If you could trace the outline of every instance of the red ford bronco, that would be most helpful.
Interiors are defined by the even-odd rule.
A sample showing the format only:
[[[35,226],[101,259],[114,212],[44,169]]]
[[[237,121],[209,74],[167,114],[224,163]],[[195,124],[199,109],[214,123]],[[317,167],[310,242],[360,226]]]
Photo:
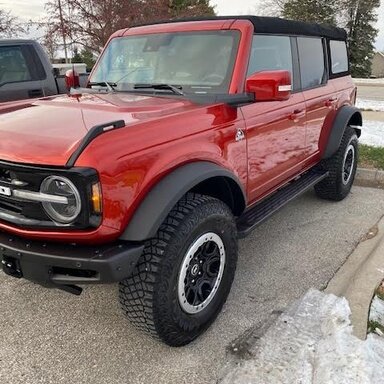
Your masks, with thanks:
[[[187,344],[208,328],[220,311],[229,293],[236,269],[237,241],[285,204],[314,185],[318,197],[340,201],[348,195],[355,176],[362,115],[354,106],[357,91],[350,77],[345,30],[272,18],[243,16],[180,21],[123,29],[112,35],[90,77],[87,88],[72,90],[71,94],[0,104],[0,251],[4,273],[17,278],[25,278],[47,287],[55,287],[80,295],[82,284],[119,282],[120,302],[129,320],[173,347]]]

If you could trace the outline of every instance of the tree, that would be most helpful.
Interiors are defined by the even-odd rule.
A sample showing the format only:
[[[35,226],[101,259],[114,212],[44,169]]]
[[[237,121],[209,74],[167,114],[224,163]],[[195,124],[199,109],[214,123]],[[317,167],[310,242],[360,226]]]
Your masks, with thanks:
[[[77,47],[74,47],[73,54],[71,61],[71,63],[82,63],[82,58],[80,53],[79,52]]]
[[[291,19],[301,21],[321,23],[328,24],[336,24],[336,16],[338,3],[337,0],[290,0],[283,4],[282,14],[284,18]]]
[[[374,52],[374,42],[377,35],[377,31],[373,26],[377,19],[377,10],[380,5],[380,0],[266,0],[275,2],[275,6],[280,9],[283,17],[295,20],[332,24],[345,28],[348,35],[348,42],[350,54],[351,70],[352,76],[357,77],[369,77],[371,73],[371,63]]]
[[[139,24],[155,22],[161,20],[167,20],[172,18],[214,14],[214,8],[210,6],[208,0],[132,0],[128,1],[108,0],[60,0],[49,0],[46,6],[49,20],[54,20],[53,24],[56,37],[61,40],[65,37],[69,45],[79,45],[92,52],[99,53],[107,41],[111,34],[117,30]],[[60,23],[60,9],[63,19],[63,24]]]
[[[26,30],[18,18],[14,17],[10,12],[7,12],[1,9],[0,10],[0,38],[8,38],[15,37],[22,33],[26,32]]]
[[[178,18],[188,16],[188,17],[199,16],[214,16],[215,14],[214,7],[209,4],[209,0],[170,0],[170,13],[171,17]]]
[[[345,25],[348,35],[349,46],[352,76],[357,77],[369,77],[371,73],[372,60],[374,55],[374,42],[378,31],[372,26],[377,20],[376,11],[380,5],[380,0],[347,0],[344,6],[346,18],[346,25]]]

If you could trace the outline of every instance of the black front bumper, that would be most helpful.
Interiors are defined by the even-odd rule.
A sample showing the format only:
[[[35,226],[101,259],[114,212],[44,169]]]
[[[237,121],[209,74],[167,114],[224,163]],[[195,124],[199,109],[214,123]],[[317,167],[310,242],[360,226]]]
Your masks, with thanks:
[[[55,243],[45,243],[38,241],[31,241],[0,232],[0,259],[2,263],[3,271],[7,274],[18,278],[22,277],[48,287],[56,287],[92,283],[108,283],[120,281],[130,276],[143,250],[144,245],[121,242],[99,246],[89,246]]]

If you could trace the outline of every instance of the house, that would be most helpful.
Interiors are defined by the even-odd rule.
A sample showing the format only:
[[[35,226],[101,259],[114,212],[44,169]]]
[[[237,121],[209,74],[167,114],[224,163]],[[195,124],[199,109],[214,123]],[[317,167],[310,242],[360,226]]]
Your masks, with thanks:
[[[383,52],[379,52],[377,51],[374,56],[372,62],[372,70],[371,77],[378,78],[384,78],[384,54]]]

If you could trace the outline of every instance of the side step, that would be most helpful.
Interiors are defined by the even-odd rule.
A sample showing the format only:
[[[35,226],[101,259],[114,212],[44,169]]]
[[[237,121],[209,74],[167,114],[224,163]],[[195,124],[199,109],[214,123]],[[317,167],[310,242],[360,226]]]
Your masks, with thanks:
[[[255,206],[246,211],[237,219],[238,237],[243,238],[246,236],[257,226],[286,204],[309,189],[329,175],[328,171],[310,170],[295,180],[255,205]]]

